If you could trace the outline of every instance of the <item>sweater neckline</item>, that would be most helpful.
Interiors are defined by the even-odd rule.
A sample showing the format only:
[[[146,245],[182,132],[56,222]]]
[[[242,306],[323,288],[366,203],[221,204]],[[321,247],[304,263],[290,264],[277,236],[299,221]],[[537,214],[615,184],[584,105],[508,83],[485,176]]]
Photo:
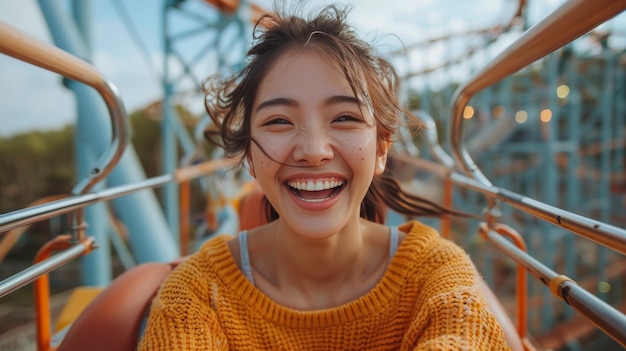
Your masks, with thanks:
[[[298,310],[281,305],[270,298],[249,282],[237,265],[229,250],[226,241],[231,237],[225,236],[220,236],[206,243],[203,249],[206,259],[210,261],[218,277],[240,300],[245,302],[253,312],[278,325],[306,328],[327,327],[338,325],[379,313],[394,297],[398,295],[406,282],[406,278],[412,276],[411,272],[415,269],[416,257],[422,254],[423,250],[432,239],[438,236],[437,232],[432,228],[414,220],[403,225],[399,226],[399,230],[409,233],[400,245],[379,282],[366,294],[356,299],[338,306],[326,309],[308,311]]]

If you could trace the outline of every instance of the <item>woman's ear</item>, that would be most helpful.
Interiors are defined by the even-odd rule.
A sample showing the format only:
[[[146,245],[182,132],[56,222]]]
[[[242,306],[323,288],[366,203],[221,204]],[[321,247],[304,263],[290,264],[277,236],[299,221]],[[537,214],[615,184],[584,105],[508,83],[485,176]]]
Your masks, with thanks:
[[[378,146],[376,162],[375,169],[375,175],[377,176],[383,174],[385,170],[386,166],[388,151],[391,145],[391,141],[387,140],[380,140]]]

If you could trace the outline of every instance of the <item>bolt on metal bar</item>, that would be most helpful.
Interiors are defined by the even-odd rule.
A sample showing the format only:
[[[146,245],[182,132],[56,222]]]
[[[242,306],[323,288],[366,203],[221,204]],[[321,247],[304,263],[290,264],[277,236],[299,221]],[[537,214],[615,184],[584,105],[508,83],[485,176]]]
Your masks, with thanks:
[[[554,295],[560,298],[580,312],[600,329],[623,346],[626,347],[626,315],[606,303],[600,299],[579,286],[569,278],[559,275],[497,233],[492,230],[488,229],[485,235],[486,239],[517,263],[527,268],[530,273],[553,291]]]

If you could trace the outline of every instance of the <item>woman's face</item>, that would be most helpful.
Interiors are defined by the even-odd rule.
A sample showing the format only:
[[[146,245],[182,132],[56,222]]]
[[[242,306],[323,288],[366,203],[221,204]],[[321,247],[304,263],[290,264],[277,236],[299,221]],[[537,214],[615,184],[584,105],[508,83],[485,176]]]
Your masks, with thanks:
[[[360,206],[374,175],[383,172],[386,159],[386,143],[377,141],[376,125],[369,106],[363,105],[355,95],[342,73],[330,62],[328,57],[311,48],[298,51],[289,51],[279,57],[260,83],[251,115],[251,135],[253,139],[249,156],[250,172],[256,178],[269,201],[278,213],[281,221],[301,235],[311,238],[324,238],[337,233],[347,225],[358,223]]]

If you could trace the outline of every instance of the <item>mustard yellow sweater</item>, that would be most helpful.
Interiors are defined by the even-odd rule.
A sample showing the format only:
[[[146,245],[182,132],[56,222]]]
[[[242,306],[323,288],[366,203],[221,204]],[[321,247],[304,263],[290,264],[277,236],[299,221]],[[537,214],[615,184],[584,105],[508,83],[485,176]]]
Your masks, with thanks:
[[[200,250],[177,268],[168,278],[153,301],[145,332],[137,350],[143,351],[156,350],[172,351],[190,350],[508,350],[503,333],[487,306],[476,285],[474,268],[465,252],[453,243],[441,238],[435,230],[417,222],[410,222],[399,228],[409,234],[402,242],[382,279],[369,293],[353,301],[338,307],[319,311],[299,311],[287,308],[274,302],[249,283],[234,261],[226,244],[227,237],[218,237],[205,243]]]

